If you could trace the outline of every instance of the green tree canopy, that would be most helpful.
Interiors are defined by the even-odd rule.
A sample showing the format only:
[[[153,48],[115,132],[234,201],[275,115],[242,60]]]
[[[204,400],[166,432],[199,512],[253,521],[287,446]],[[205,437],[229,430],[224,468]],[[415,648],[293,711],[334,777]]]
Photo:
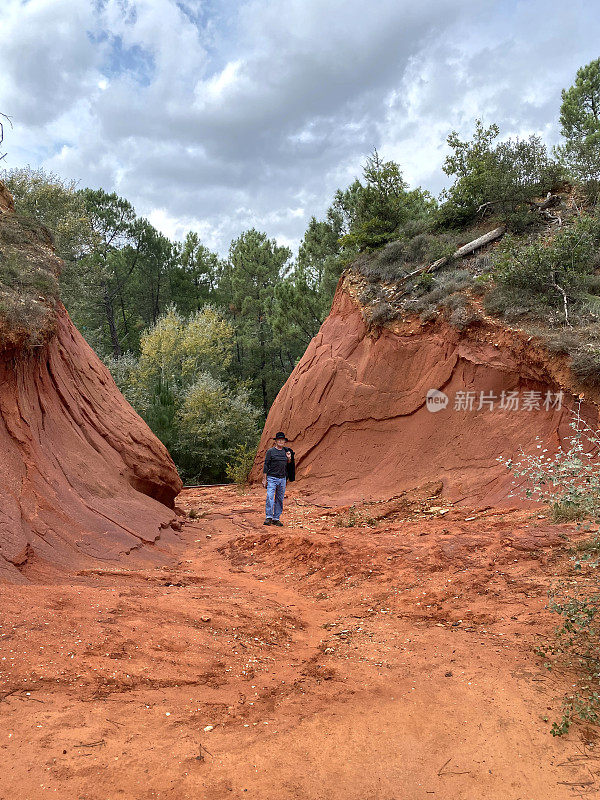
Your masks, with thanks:
[[[177,393],[187,389],[201,371],[213,374],[223,374],[231,364],[234,332],[231,324],[212,306],[207,306],[188,317],[181,316],[174,307],[170,307],[155,324],[141,336],[138,378],[149,388],[166,384]]]
[[[276,286],[273,319],[273,329],[278,345],[294,363],[301,357],[310,341],[329,312],[334,291],[344,262],[340,255],[341,251],[340,236],[342,223],[339,215],[330,214],[327,220],[319,221],[312,217],[300,245],[297,259],[293,267]]]
[[[82,193],[91,222],[92,232],[92,247],[82,261],[80,272],[85,273],[87,284],[92,288],[81,297],[81,305],[73,310],[75,321],[101,353],[111,352],[117,359],[125,350],[138,351],[141,331],[149,325],[153,325],[172,300],[172,276],[178,267],[178,249],[170,240],[158,231],[146,220],[137,216],[132,205],[115,193],[86,189]]]
[[[223,288],[236,330],[236,361],[240,377],[249,380],[253,388],[253,398],[261,405],[265,419],[271,403],[282,383],[282,375],[288,373],[294,365],[284,362],[285,354],[277,347],[273,332],[274,296],[275,288],[283,276],[284,269],[291,256],[291,251],[271,240],[263,233],[251,228],[231,243],[228,263],[225,269]]]
[[[445,202],[441,209],[440,221],[447,224],[458,225],[468,223],[479,213],[490,211],[501,216],[515,227],[522,227],[530,221],[530,201],[535,197],[545,194],[559,178],[560,170],[550,157],[540,137],[532,136],[528,138],[495,142],[499,135],[499,128],[494,123],[487,128],[477,119],[473,137],[469,140],[461,140],[457,132],[453,131],[446,139],[452,151],[446,158],[443,167],[445,174],[455,178],[454,184],[444,193]]]
[[[188,314],[200,308],[206,303],[219,301],[218,290],[219,284],[223,270],[223,263],[221,259],[201,242],[197,233],[191,231],[187,234],[183,243],[178,246],[178,252],[177,265],[171,273],[171,296],[180,311],[184,314]]]
[[[397,237],[399,228],[408,220],[426,215],[436,208],[436,203],[429,193],[420,189],[409,191],[401,173],[399,165],[392,161],[383,161],[375,149],[367,159],[363,169],[363,183],[357,179],[345,190],[336,192],[331,212],[341,220],[344,234],[341,241],[346,250],[354,252],[376,248]]]
[[[223,382],[206,373],[199,375],[184,394],[177,415],[179,437],[175,452],[179,455],[179,460],[185,472],[212,479],[221,479],[225,476],[228,463],[234,460],[240,447],[256,446],[258,435],[258,420],[261,412],[251,403],[246,388],[231,390]]]
[[[169,450],[186,480],[219,480],[225,477],[227,464],[241,447],[255,447],[258,435],[257,421],[260,411],[250,403],[248,391],[244,385],[229,385],[226,380],[232,357],[233,327],[217,309],[210,305],[185,318],[171,306],[141,337],[141,355],[126,354],[118,358],[108,357],[107,363],[120,389]]]
[[[575,82],[569,89],[563,90],[560,114],[561,132],[566,141],[558,151],[564,160],[567,167],[574,177],[584,183],[591,192],[597,194],[600,187],[600,57],[578,70]]]

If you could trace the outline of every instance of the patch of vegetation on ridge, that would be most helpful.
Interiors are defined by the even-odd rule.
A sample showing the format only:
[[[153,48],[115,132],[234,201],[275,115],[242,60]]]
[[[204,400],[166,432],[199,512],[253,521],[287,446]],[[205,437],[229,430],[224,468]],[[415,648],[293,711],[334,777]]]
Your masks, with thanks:
[[[0,214],[0,349],[15,347],[34,347],[42,344],[54,327],[56,307],[59,297],[58,277],[61,263],[52,250],[52,237],[44,226],[27,218],[14,214]]]
[[[583,204],[572,189],[559,195],[553,209],[554,220],[539,221],[521,234],[508,232],[499,240],[464,258],[453,258],[452,254],[467,241],[475,239],[498,226],[498,218],[473,226],[467,231],[418,234],[412,239],[399,239],[376,251],[360,254],[349,270],[359,282],[358,298],[365,322],[372,329],[397,320],[405,320],[418,315],[422,325],[440,317],[461,331],[478,323],[486,316],[496,318],[542,340],[550,352],[570,357],[571,370],[577,382],[586,387],[600,388],[600,211],[595,205]],[[436,270],[426,270],[439,259],[446,259]]]

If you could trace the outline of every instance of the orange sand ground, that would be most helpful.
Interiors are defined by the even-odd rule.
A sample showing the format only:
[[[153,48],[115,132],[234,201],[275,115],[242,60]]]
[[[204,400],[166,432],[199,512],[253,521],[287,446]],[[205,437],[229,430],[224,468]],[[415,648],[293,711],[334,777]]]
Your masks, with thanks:
[[[562,740],[550,736],[550,721],[557,719],[565,682],[546,671],[533,650],[536,640],[557,623],[545,608],[547,586],[565,562],[565,545],[577,535],[573,526],[554,526],[530,511],[452,508],[446,513],[422,511],[429,505],[368,507],[382,517],[376,527],[337,527],[335,512],[306,503],[292,486],[284,516],[290,525],[281,529],[262,527],[262,491],[239,496],[232,488],[186,490],[177,501],[185,510],[196,509],[199,518],[185,521],[176,544],[160,545],[160,567],[81,570],[41,583],[0,587],[0,799],[23,800],[57,797],[67,800],[174,799],[342,800],[543,800],[599,796],[600,756],[593,730],[578,727]]]

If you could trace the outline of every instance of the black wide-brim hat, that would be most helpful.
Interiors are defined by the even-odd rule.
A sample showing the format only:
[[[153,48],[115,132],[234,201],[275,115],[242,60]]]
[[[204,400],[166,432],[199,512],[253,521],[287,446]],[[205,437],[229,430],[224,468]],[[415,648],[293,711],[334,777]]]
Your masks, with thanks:
[[[287,437],[284,432],[279,431],[276,434],[273,438],[274,440],[283,438],[285,441],[289,441]]]

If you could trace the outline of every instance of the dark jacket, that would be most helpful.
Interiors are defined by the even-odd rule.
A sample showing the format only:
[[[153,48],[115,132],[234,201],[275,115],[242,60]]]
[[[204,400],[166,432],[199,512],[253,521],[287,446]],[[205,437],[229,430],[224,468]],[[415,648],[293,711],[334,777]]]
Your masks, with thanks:
[[[295,480],[295,455],[294,451],[290,448],[285,447],[285,450],[291,452],[291,461],[287,465],[286,469],[287,475],[287,480],[291,482]]]
[[[293,450],[287,446],[282,449],[287,453],[291,453],[291,460],[285,464],[285,476],[287,481],[295,481],[295,455]],[[263,473],[269,475],[271,471],[271,467],[273,466],[271,459],[271,453],[274,448],[269,448],[266,453],[264,462]],[[276,470],[275,474],[277,474]]]

